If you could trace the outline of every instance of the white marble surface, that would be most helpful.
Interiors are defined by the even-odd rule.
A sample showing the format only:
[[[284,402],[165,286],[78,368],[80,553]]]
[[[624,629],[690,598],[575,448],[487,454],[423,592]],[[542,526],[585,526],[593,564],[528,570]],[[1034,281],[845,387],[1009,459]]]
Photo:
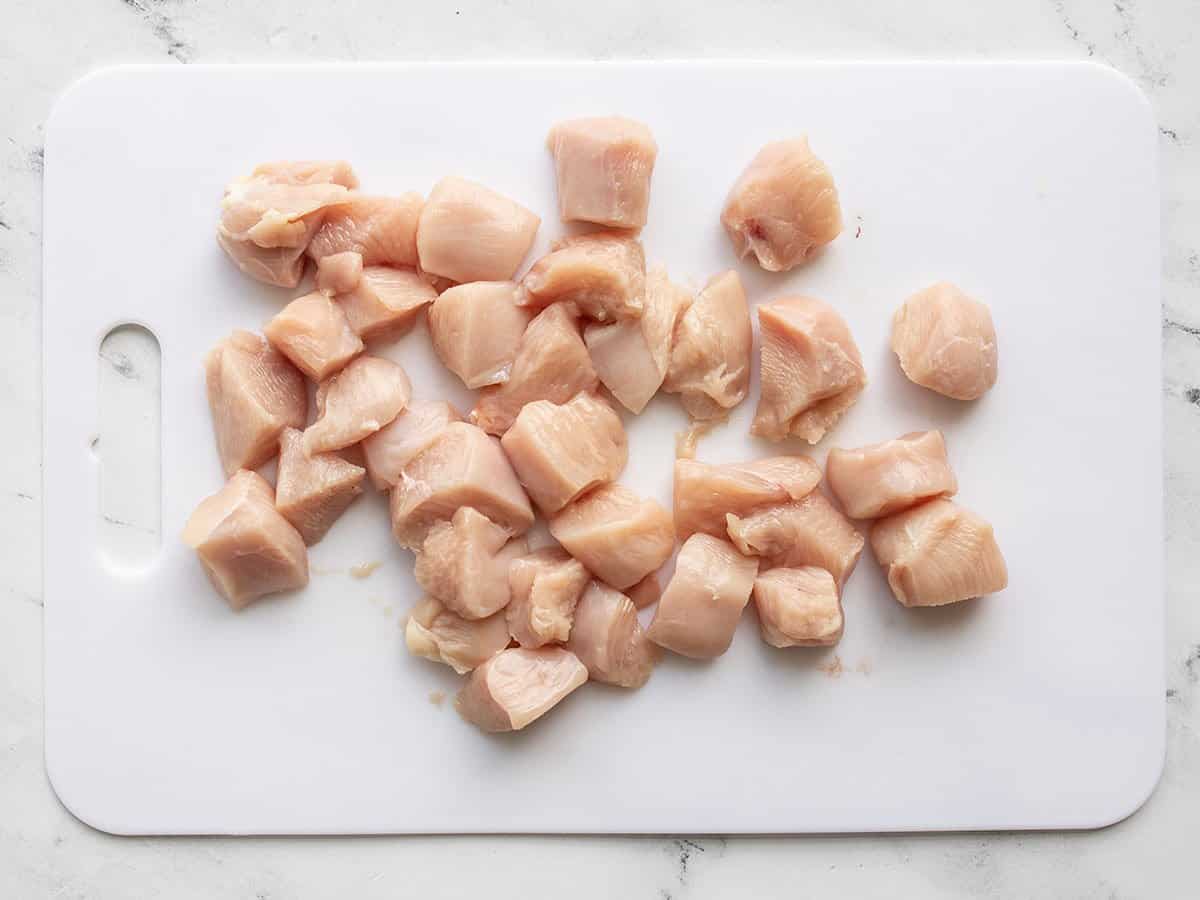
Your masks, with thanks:
[[[0,356],[0,390],[4,427],[0,453],[0,896],[228,898],[450,896],[478,890],[496,896],[699,898],[734,896],[989,897],[1191,897],[1196,893],[1192,851],[1200,826],[1200,407],[1200,7],[1195,0],[1011,0],[977,4],[954,2],[803,4],[766,0],[705,4],[680,0],[616,0],[592,5],[514,0],[444,4],[346,0],[336,5],[262,0],[118,0],[32,3],[0,0],[0,329],[7,351]],[[1095,58],[1128,73],[1147,93],[1158,115],[1163,185],[1167,548],[1167,762],[1160,787],[1140,813],[1109,829],[1093,833],[785,838],[556,838],[120,839],[78,824],[55,800],[42,767],[40,541],[40,217],[42,128],[55,97],[71,80],[100,65],[131,61],[217,62],[520,57]],[[135,251],[149,236],[129,235]]]

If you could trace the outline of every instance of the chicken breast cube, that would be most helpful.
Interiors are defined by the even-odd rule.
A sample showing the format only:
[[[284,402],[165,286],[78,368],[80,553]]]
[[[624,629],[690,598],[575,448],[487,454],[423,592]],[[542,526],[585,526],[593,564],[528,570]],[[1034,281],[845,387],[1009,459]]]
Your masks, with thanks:
[[[442,363],[471,389],[508,381],[525,331],[532,318],[532,312],[516,305],[516,285],[511,282],[474,282],[449,288],[437,297],[428,314],[429,330],[434,349]]]
[[[952,284],[940,282],[910,297],[895,314],[893,321],[892,347],[906,376],[915,383],[945,396],[960,400],[974,400],[986,393],[997,380],[997,346],[996,335],[989,308]]]
[[[762,459],[750,462],[717,465],[686,458],[677,459],[674,468],[674,520],[677,537],[685,539],[698,531],[722,538],[726,536],[726,514],[745,515],[761,507],[802,498],[815,489],[821,478],[820,468],[805,456],[782,456]]]
[[[350,363],[342,371],[321,383],[316,391],[317,419],[304,431],[304,450],[310,454],[345,448],[378,431],[397,417],[406,407],[411,396],[411,384],[404,370],[396,363],[378,357],[362,356]]]
[[[321,258],[317,263],[316,285],[319,291],[332,295],[349,292],[358,285],[364,268],[362,254],[355,252],[347,251],[332,254]]]
[[[472,421],[489,433],[499,435],[507,431],[525,405],[538,400],[547,400],[554,403],[565,403],[580,392],[592,390],[598,381],[574,317],[564,305],[555,304],[542,311],[531,321],[522,338],[507,381],[483,388],[471,417]]]
[[[318,291],[303,296],[291,302],[264,326],[264,333],[268,340],[298,368],[315,381],[323,380],[340,370],[363,349],[363,343],[351,328],[342,309],[325,294]]]
[[[826,473],[831,490],[847,515],[857,519],[869,519],[892,514],[934,497],[953,495],[957,490],[957,481],[948,461],[944,437],[939,430],[905,434],[897,439],[855,449],[831,449],[827,458]]]
[[[841,589],[856,565],[864,545],[864,538],[842,514],[817,490],[801,499],[777,506],[763,508],[742,518],[732,514],[727,516],[727,528],[730,539],[743,554],[763,557],[765,569],[784,567],[817,566],[830,572]]]
[[[836,187],[828,167],[812,153],[806,138],[771,142],[761,149],[732,187],[721,215],[722,224],[740,258],[753,254],[762,268],[773,272],[786,271],[804,262],[819,248],[835,239],[842,230],[842,218]]]
[[[396,339],[411,330],[422,309],[438,297],[432,286],[413,270],[376,266],[364,268],[357,284],[348,292],[340,294],[337,299],[352,328],[363,340]]]
[[[288,427],[282,434],[280,440],[281,449],[275,497],[276,508],[301,535],[307,545],[318,543],[354,499],[362,493],[362,482],[366,474],[364,469],[332,453],[320,453],[310,456],[303,449],[302,432]]]
[[[460,422],[451,422],[440,431],[426,449],[409,462],[391,493],[390,506],[393,533],[401,545],[413,549],[420,548],[434,523],[448,521],[461,506],[472,507],[513,535],[524,534],[533,523],[533,511],[498,441],[474,426]]]
[[[888,582],[897,600],[906,607],[941,606],[999,591],[1007,587],[1008,578],[1006,564],[994,536],[992,527],[980,517],[950,500],[936,499],[876,521],[871,534],[871,545],[876,559],[886,570]]]
[[[680,318],[674,333],[669,365],[663,387],[667,392],[680,394],[683,407],[696,420],[719,418],[745,398],[749,384],[752,341],[752,329],[746,297],[737,273],[731,270],[711,279]]]
[[[744,556],[729,542],[699,532],[687,539],[678,555],[674,574],[663,593],[647,633],[650,641],[684,656],[701,659],[716,658],[729,648],[740,617],[750,598],[758,568],[758,560]]]
[[[637,229],[646,224],[652,174],[658,149],[649,128],[641,123],[621,116],[573,119],[556,124],[548,134],[547,145],[554,159],[559,210],[562,222],[585,221],[618,228]]]
[[[782,298],[758,307],[761,338],[761,393],[750,433],[773,440],[780,440],[795,435],[815,445],[858,398],[867,382],[860,353],[844,320],[828,305],[814,298],[795,296]]]
[[[638,620],[636,607],[626,595],[600,582],[592,581],[578,601],[567,647],[586,666],[590,680],[628,688],[638,688],[648,680],[659,657],[658,647],[648,640]]]
[[[477,183],[459,177],[446,177],[435,185],[421,212],[417,235],[417,243],[420,266],[423,271],[459,282],[511,280],[531,247],[540,222],[539,217],[516,202]]]
[[[776,568],[760,573],[754,582],[753,595],[763,640],[777,648],[835,645],[843,637],[844,617],[837,585],[832,575],[822,568],[806,566],[795,568]]]
[[[513,560],[526,554],[528,548],[524,539],[509,540],[509,532],[472,508],[464,506],[458,509],[448,523],[438,523],[430,531],[416,557],[414,573],[418,583],[432,598],[466,619],[486,618],[503,609],[510,601],[509,567]]]
[[[424,598],[411,612],[405,627],[405,639],[409,653],[450,666],[460,675],[473,670],[503,650],[510,641],[503,614],[498,613],[485,619],[468,620],[447,609],[432,598]]]
[[[272,488],[262,477],[253,472],[242,470],[235,473],[220,491],[202,501],[190,517],[183,532],[183,541],[194,550],[212,583],[233,609],[238,610],[262,596],[301,587],[308,583],[307,553],[302,537],[275,508]]]
[[[653,500],[641,498],[620,484],[610,483],[597,488],[563,509],[548,521],[551,535],[573,556],[598,578],[619,590],[629,588],[663,565],[674,548],[674,533],[670,515]]]
[[[502,437],[501,443],[521,483],[530,497],[544,515],[552,515],[593,487],[616,479],[624,469],[628,456],[627,438],[620,418],[604,400],[589,392],[582,392],[563,405],[538,400],[524,406],[513,425]]]
[[[637,609],[641,610],[655,603],[660,599],[662,591],[657,575],[652,573],[626,590],[626,594]]]
[[[620,235],[598,233],[564,239],[555,244],[553,251],[536,262],[522,280],[517,301],[520,305],[543,307],[556,302],[570,303],[584,316],[602,322],[641,317],[643,310],[643,296],[645,289],[645,256],[640,240]]]
[[[455,705],[462,718],[486,732],[505,732],[519,730],[542,716],[588,679],[587,669],[571,652],[558,647],[545,647],[537,649],[512,648],[501,652],[476,669],[456,698]]]
[[[280,433],[287,427],[304,427],[307,414],[307,391],[302,374],[262,336],[243,331],[235,331],[207,354],[204,361],[207,393],[220,459],[226,475],[231,475],[240,469],[256,469],[277,454]]]
[[[449,423],[461,421],[461,416],[452,405],[444,401],[414,401],[390,423],[361,441],[367,473],[377,490],[386,490],[397,483],[405,466],[428,447]]]
[[[510,636],[523,647],[536,648],[552,642],[565,643],[570,635],[576,605],[591,577],[583,565],[559,548],[545,548],[513,560],[508,575],[511,598],[506,614]]]
[[[398,197],[378,197],[355,193],[329,212],[309,245],[309,253],[317,262],[328,256],[345,252],[360,253],[364,266],[416,266],[418,261],[416,238],[418,221],[424,202],[419,194],[407,193]]]

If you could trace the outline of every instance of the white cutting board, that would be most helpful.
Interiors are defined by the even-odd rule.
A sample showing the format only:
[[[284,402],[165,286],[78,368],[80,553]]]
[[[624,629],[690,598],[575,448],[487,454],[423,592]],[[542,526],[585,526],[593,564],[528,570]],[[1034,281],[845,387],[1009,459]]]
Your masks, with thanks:
[[[518,64],[120,68],[84,79],[59,102],[47,130],[44,251],[46,760],[55,789],[74,814],[103,830],[134,833],[507,832],[778,832],[1097,827],[1129,815],[1153,790],[1164,758],[1163,583],[1158,201],[1155,129],[1147,101],[1123,76],[1090,64],[707,64]],[[728,654],[709,665],[669,657],[638,693],[588,685],[523,734],[485,737],[429,698],[458,684],[450,672],[404,652],[402,613],[416,598],[409,556],[391,543],[381,496],[363,498],[311,554],[315,575],[307,591],[230,613],[177,536],[194,504],[221,485],[200,373],[203,352],[234,327],[257,328],[295,292],[266,288],[240,275],[217,248],[212,234],[223,183],[264,159],[348,158],[370,192],[426,191],[445,173],[468,175],[513,196],[544,216],[535,254],[561,233],[544,135],[555,119],[615,111],[649,122],[660,145],[645,243],[648,259],[693,282],[737,264],[753,303],[801,290],[832,302],[846,317],[864,354],[872,385],[816,455],[933,426],[945,430],[964,503],[993,522],[1011,574],[1003,594],[942,610],[904,610],[893,601],[868,550],[845,590],[846,637],[834,651],[769,649],[761,641],[748,612]],[[143,322],[162,343],[162,551],[141,571],[116,571],[97,550],[96,355],[99,338],[118,322]],[[836,177],[847,222],[844,234],[811,266],[777,277],[737,262],[717,222],[726,188],[764,141],[805,132]],[[1000,382],[984,400],[964,406],[906,383],[887,349],[890,315],[907,294],[937,279],[953,280],[991,305],[1000,338]],[[669,504],[673,437],[685,419],[663,395],[630,428],[629,486]],[[435,362],[421,329],[394,347],[421,398],[469,398]],[[758,385],[725,428],[701,443],[700,458],[724,462],[782,450],[745,437]],[[345,570],[378,559],[385,565],[364,581]]]

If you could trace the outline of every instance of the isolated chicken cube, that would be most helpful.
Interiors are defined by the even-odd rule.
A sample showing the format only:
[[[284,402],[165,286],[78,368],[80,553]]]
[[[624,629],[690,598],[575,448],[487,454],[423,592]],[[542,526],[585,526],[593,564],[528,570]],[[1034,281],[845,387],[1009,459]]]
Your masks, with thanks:
[[[207,354],[204,361],[207,393],[220,459],[226,475],[231,475],[240,469],[256,469],[277,454],[280,433],[287,427],[304,427],[307,414],[307,389],[302,374],[262,336],[238,330],[222,341]]]
[[[424,202],[419,194],[407,193],[397,197],[380,197],[354,193],[343,203],[328,211],[321,226],[314,235],[308,249],[309,255],[318,262],[328,256],[345,252],[361,254],[364,267],[378,265],[412,267],[418,263],[416,240],[418,219]]]
[[[747,462],[717,465],[686,458],[677,459],[674,468],[674,519],[677,537],[685,539],[698,531],[722,538],[726,536],[726,514],[745,515],[761,507],[799,499],[810,493],[821,480],[821,472],[816,463],[804,456],[779,456]]]
[[[183,532],[183,541],[194,549],[211,582],[235,611],[268,594],[298,588],[308,584],[307,552],[301,535],[275,508],[273,492],[268,482],[256,473],[241,469],[215,494],[202,501],[190,517]]]
[[[510,566],[508,576],[511,598],[506,614],[510,634],[522,647],[535,648],[552,642],[563,643],[569,638],[576,605],[591,576],[581,563],[559,548],[553,547],[539,550],[514,560]]]
[[[753,253],[762,268],[773,272],[786,271],[802,263],[819,248],[835,239],[842,230],[842,217],[835,184],[827,166],[812,153],[806,138],[769,142],[759,152],[731,188],[721,215],[722,224],[740,258]]]
[[[597,581],[592,581],[583,593],[576,607],[567,647],[586,666],[590,680],[630,688],[640,687],[648,680],[659,657],[658,648],[646,638],[637,616],[637,608],[625,594]]]
[[[526,554],[528,547],[523,538],[509,539],[509,532],[471,507],[465,506],[457,509],[449,522],[441,522],[433,526],[416,556],[414,572],[417,583],[433,598],[452,611],[468,619],[486,618],[503,609],[510,601],[509,567],[513,560]]]
[[[794,434],[811,444],[817,443],[859,397],[867,382],[860,353],[845,322],[829,305],[813,298],[792,295],[758,306],[761,338],[761,386],[759,402],[751,428],[752,435],[780,441]]]
[[[757,559],[744,556],[729,542],[703,533],[691,535],[682,546],[676,560],[675,572],[663,593],[647,633],[650,641],[685,656],[702,659],[718,657],[729,648],[740,617],[750,598],[759,563]]]
[[[379,357],[359,356],[338,373],[319,384],[316,394],[317,418],[304,432],[304,450],[311,454],[345,448],[376,432],[396,418],[406,407],[411,397],[411,384],[405,372],[398,364]]]
[[[515,304],[516,286],[513,282],[473,282],[448,288],[436,298],[428,313],[428,326],[433,347],[442,363],[471,389],[508,381],[524,332],[533,316],[532,312]]]
[[[794,568],[775,568],[760,573],[754,582],[753,596],[763,638],[770,645],[780,648],[799,646],[832,646],[842,638],[844,617],[837,584],[830,573],[818,567],[805,566]]]
[[[520,730],[543,715],[588,679],[587,669],[571,652],[559,647],[545,647],[536,649],[514,648],[503,650],[476,669],[456,698],[455,707],[464,719],[486,732],[504,732]]]
[[[422,271],[459,282],[511,280],[531,247],[540,222],[539,217],[518,203],[480,184],[458,177],[445,177],[433,188],[421,212],[416,241]]]
[[[402,470],[409,462],[426,449],[449,423],[461,421],[461,416],[452,405],[444,401],[414,401],[388,425],[361,441],[367,474],[376,488],[382,491],[390,488],[400,479]]]
[[[871,519],[892,514],[934,497],[953,495],[957,490],[957,481],[948,461],[944,438],[940,430],[908,433],[897,439],[855,449],[831,449],[827,457],[826,474],[832,492],[848,516],[858,519]]]
[[[432,598],[426,597],[411,611],[405,627],[405,639],[409,653],[450,666],[460,675],[473,670],[503,650],[510,643],[503,613],[497,613],[487,618],[470,620],[461,617]]]
[[[299,532],[308,546],[317,543],[357,496],[361,494],[366,470],[332,453],[319,453],[309,456],[303,449],[302,432],[289,427],[281,434],[280,443],[281,448],[275,496],[275,507]]]
[[[974,400],[986,393],[997,380],[997,340],[989,309],[986,305],[970,297],[952,283],[940,282],[915,294],[904,303],[894,316],[891,345],[905,374],[915,383],[945,396],[960,400]]]
[[[438,298],[435,289],[414,270],[381,266],[367,266],[363,270],[357,284],[349,291],[338,295],[337,299],[353,330],[364,340],[395,339],[407,333],[416,322],[422,309]]]
[[[585,221],[618,228],[637,229],[646,224],[652,174],[658,149],[649,128],[641,123],[624,117],[610,116],[574,119],[558,123],[548,132],[547,145],[554,158],[559,210],[562,222]]]
[[[268,340],[298,368],[314,381],[322,381],[341,369],[364,349],[362,341],[352,329],[342,309],[326,294],[316,291],[293,300],[264,326],[264,333]]]
[[[657,575],[652,573],[624,591],[636,608],[641,610],[655,603],[660,599],[662,591]]]
[[[564,239],[556,243],[550,253],[535,262],[520,284],[517,301],[521,305],[540,308],[556,302],[570,303],[584,316],[600,322],[637,318],[642,315],[645,286],[645,259],[642,244],[637,239],[617,234],[597,233]]]
[[[328,255],[320,259],[317,264],[316,283],[317,289],[330,295],[334,295],[351,291],[358,285],[364,268],[362,254],[351,251],[346,251]]]

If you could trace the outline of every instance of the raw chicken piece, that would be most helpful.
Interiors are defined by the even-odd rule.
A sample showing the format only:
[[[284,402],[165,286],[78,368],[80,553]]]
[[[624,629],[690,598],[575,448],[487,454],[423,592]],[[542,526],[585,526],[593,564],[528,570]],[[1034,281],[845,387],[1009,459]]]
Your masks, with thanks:
[[[341,294],[337,298],[352,328],[363,340],[394,339],[404,335],[413,327],[422,309],[437,298],[437,292],[413,270],[392,268],[383,266],[367,266],[363,271],[357,284],[351,291]]]
[[[206,387],[220,459],[226,475],[231,475],[239,469],[256,469],[277,454],[279,434],[287,427],[304,427],[307,414],[307,392],[303,376],[264,337],[238,329],[205,356]]]
[[[273,161],[259,164],[252,172],[251,177],[263,177],[276,183],[293,185],[330,184],[338,185],[353,190],[359,186],[358,180],[350,164],[342,160],[319,160],[317,161]]]
[[[365,266],[416,266],[418,259],[416,242],[417,226],[423,203],[420,194],[407,193],[398,197],[378,197],[354,193],[344,202],[327,213],[323,223],[313,237],[308,249],[309,255],[318,262],[328,256],[349,251],[359,253]]]
[[[741,259],[753,252],[761,267],[771,272],[786,271],[804,262],[812,253],[838,236],[842,229],[841,211],[833,178],[825,164],[812,153],[806,138],[770,142],[761,149],[732,187],[721,215],[722,224]]]
[[[915,294],[904,303],[894,316],[891,345],[906,376],[917,384],[954,399],[973,400],[981,396],[995,384],[997,377],[997,340],[989,309],[986,305],[968,296],[952,283],[940,282]]]
[[[684,539],[699,531],[722,538],[726,536],[726,514],[745,515],[760,507],[782,503],[804,497],[816,487],[821,478],[820,468],[805,456],[781,456],[740,463],[717,465],[685,458],[676,460],[674,470],[674,520],[677,537]]]
[[[540,222],[539,217],[516,202],[477,183],[459,177],[446,177],[435,185],[420,215],[417,238],[420,266],[423,271],[459,282],[511,280],[531,247]]]
[[[306,454],[302,446],[302,432],[289,427],[281,434],[280,443],[281,448],[275,497],[276,508],[299,532],[308,546],[317,543],[357,496],[361,495],[365,469],[330,453]]]
[[[737,273],[731,270],[711,278],[678,321],[673,338],[669,365],[663,386],[664,391],[681,394],[682,406],[694,419],[715,419],[746,397],[750,374],[752,329],[746,297]]]
[[[693,301],[690,293],[670,282],[664,269],[653,269],[646,276],[641,319],[627,319],[604,324],[595,323],[585,326],[584,337],[591,360],[600,380],[621,404],[635,414],[641,412],[663,383],[669,363],[671,339],[678,319]]]
[[[201,563],[214,586],[234,610],[240,609],[262,596],[301,587],[308,583],[307,553],[302,537],[275,508],[272,488],[262,477],[253,472],[242,470],[235,473],[219,492],[202,501],[190,517],[183,532],[183,541],[196,551]]]
[[[502,651],[510,643],[503,613],[499,613],[483,619],[468,620],[447,609],[432,598],[424,598],[411,612],[405,628],[405,638],[409,652],[432,661],[446,664],[460,674],[471,671]]]
[[[523,335],[532,318],[533,313],[515,304],[516,286],[513,282],[475,282],[449,288],[439,295],[429,310],[428,323],[433,346],[441,362],[471,389],[507,381]]]
[[[583,565],[559,548],[545,548],[512,561],[508,575],[512,598],[506,611],[509,633],[522,647],[535,648],[551,642],[565,643],[570,634],[576,604],[591,577]]]
[[[385,490],[393,486],[400,479],[402,470],[409,462],[426,449],[449,423],[461,421],[461,416],[452,405],[444,401],[414,401],[390,423],[362,441],[366,472],[377,489]]]
[[[888,582],[897,600],[906,607],[945,605],[999,591],[1008,586],[1007,568],[990,525],[980,517],[949,500],[936,499],[879,520],[872,530],[871,543],[876,560],[886,569]]]
[[[826,473],[830,489],[848,516],[858,519],[868,519],[889,515],[934,497],[953,495],[957,490],[957,481],[948,461],[944,438],[940,430],[908,433],[897,439],[855,449],[831,449],[827,458]]]
[[[486,732],[503,732],[520,730],[543,715],[588,679],[587,669],[571,652],[558,647],[544,647],[537,649],[515,648],[504,650],[476,669],[456,698],[455,706],[463,718]]]
[[[551,252],[537,261],[521,281],[517,301],[521,306],[543,307],[556,302],[570,303],[583,315],[601,322],[637,318],[642,315],[645,286],[645,257],[640,241],[623,235],[596,233],[562,240],[556,243]]]
[[[461,506],[470,506],[514,535],[523,534],[532,525],[534,516],[528,500],[498,442],[473,425],[453,421],[444,427],[423,451],[408,463],[391,493],[390,508],[393,532],[402,546],[415,549],[422,545],[431,527],[439,521],[448,521]]]
[[[656,501],[641,498],[620,484],[610,483],[597,488],[563,509],[548,522],[550,532],[557,541],[599,579],[620,590],[633,586],[647,575],[658,570],[671,554],[674,546],[674,533],[670,516]]]
[[[537,400],[565,403],[580,392],[593,389],[598,381],[574,317],[564,305],[555,304],[542,311],[531,321],[522,338],[507,382],[483,388],[470,419],[491,434],[503,434],[513,423],[522,407]]]
[[[655,643],[687,657],[706,659],[720,656],[729,648],[740,617],[750,598],[758,568],[758,560],[741,555],[733,545],[710,535],[698,533],[688,538],[678,554],[674,574],[663,593],[646,635]]]
[[[416,556],[414,573],[417,583],[434,599],[466,619],[486,618],[503,609],[510,601],[509,567],[513,560],[526,554],[528,547],[524,538],[509,540],[509,532],[471,507],[465,506],[456,510],[449,523],[441,522],[433,526]]]
[[[864,538],[842,514],[818,491],[814,490],[802,499],[777,506],[764,508],[743,518],[731,514],[727,516],[727,529],[730,538],[742,553],[764,558],[764,568],[817,566],[831,572],[840,589],[854,569],[864,545]]]
[[[396,418],[406,407],[411,396],[411,384],[404,370],[396,363],[377,357],[363,356],[354,360],[341,371],[319,385],[316,393],[317,419],[304,431],[304,450],[310,454],[345,448],[376,432]]]
[[[316,284],[319,291],[332,295],[349,292],[357,286],[361,278],[363,270],[363,256],[357,252],[347,251],[324,256],[317,265]]]
[[[811,444],[817,443],[857,399],[867,382],[859,351],[844,320],[828,305],[814,298],[794,296],[779,299],[758,307],[761,337],[761,392],[750,433],[773,440],[782,440],[792,435],[799,436]]]
[[[622,117],[612,116],[575,119],[558,123],[548,132],[547,145],[554,158],[559,209],[562,222],[585,221],[619,228],[638,229],[646,223],[652,173],[658,149],[649,128],[642,123]]]
[[[653,573],[626,590],[626,594],[637,609],[641,610],[655,603],[660,599],[662,591],[657,575]]]
[[[512,427],[502,436],[501,443],[521,483],[543,515],[552,515],[593,487],[616,479],[624,469],[628,456],[627,438],[621,420],[606,402],[590,392],[581,392],[568,402],[560,405],[543,400],[530,403],[523,407]]]
[[[824,569],[808,566],[796,568],[774,568],[759,574],[754,583],[753,594],[763,639],[770,645],[780,648],[799,646],[830,646],[838,643],[843,634],[844,617],[837,584],[831,574]]]
[[[317,291],[293,300],[264,326],[264,334],[274,347],[282,353],[298,368],[314,381],[322,381],[341,369],[363,350],[363,343],[351,328],[341,308],[325,294]]]
[[[597,581],[592,581],[578,601],[567,647],[586,666],[590,680],[630,688],[640,687],[648,680],[659,657],[658,648],[647,639],[639,622],[635,605],[622,593]]]

